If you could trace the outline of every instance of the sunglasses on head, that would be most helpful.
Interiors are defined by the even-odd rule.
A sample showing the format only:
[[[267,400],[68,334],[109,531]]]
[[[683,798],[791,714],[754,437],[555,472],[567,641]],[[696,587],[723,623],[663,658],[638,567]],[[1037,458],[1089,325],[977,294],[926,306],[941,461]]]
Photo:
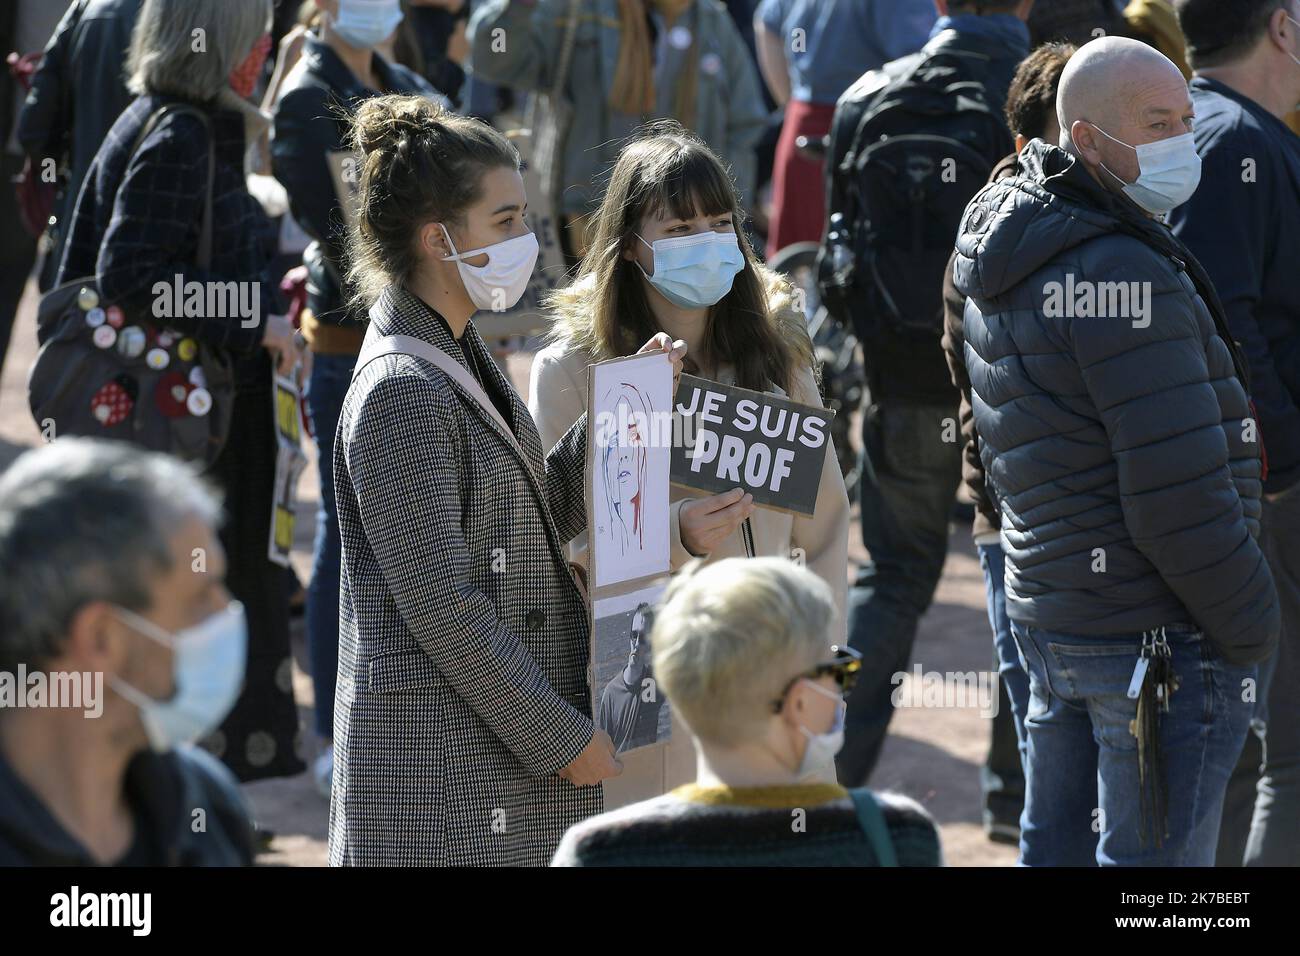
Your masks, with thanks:
[[[772,703],[774,713],[780,713],[784,705],[784,700],[795,683],[802,679],[817,679],[828,674],[834,677],[842,695],[846,695],[851,692],[860,674],[862,654],[850,646],[832,645],[832,659],[820,663],[808,670],[794,676],[785,686],[779,698]]]

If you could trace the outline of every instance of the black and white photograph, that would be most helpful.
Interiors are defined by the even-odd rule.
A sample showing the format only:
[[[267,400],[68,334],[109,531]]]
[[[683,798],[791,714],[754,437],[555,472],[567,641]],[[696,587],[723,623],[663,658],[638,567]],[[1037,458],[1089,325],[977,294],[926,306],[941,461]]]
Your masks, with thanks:
[[[654,623],[655,606],[662,597],[664,589],[662,585],[595,602],[592,653],[594,709],[598,726],[610,736],[619,754],[668,742],[671,735],[670,705],[659,688],[654,675],[650,632]]]

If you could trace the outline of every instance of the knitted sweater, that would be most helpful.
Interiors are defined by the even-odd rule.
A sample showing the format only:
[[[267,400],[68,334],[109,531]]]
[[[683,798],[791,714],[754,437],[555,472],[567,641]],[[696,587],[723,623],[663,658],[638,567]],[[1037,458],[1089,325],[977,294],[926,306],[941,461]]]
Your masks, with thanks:
[[[849,791],[832,784],[753,788],[703,787],[691,783],[659,797],[595,816],[572,827],[563,838],[551,866],[877,866],[877,861],[858,819]],[[942,858],[935,824],[923,808],[912,799],[891,794],[877,794],[900,866],[940,866]]]

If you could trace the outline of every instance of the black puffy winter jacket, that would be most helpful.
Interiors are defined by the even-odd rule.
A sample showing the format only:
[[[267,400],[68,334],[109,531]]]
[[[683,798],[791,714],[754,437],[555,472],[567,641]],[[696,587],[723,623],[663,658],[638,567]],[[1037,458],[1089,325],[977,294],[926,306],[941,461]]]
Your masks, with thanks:
[[[1248,403],[1246,374],[1205,271],[1165,226],[1141,214],[1128,199],[1105,190],[1069,153],[1035,139],[1021,153],[1019,174],[989,185],[971,201],[959,231],[953,278],[965,296],[965,357],[988,483],[1002,513],[1008,614],[1021,624],[1082,635],[1133,633],[1175,623],[1197,623],[1229,662],[1244,664],[1264,659],[1276,645],[1280,618],[1272,576],[1256,541],[1260,511],[1262,443]]]

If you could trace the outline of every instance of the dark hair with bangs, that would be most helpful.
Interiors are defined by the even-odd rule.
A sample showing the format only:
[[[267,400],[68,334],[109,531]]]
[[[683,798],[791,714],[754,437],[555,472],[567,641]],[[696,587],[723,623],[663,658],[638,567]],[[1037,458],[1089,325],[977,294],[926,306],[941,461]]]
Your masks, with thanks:
[[[675,124],[663,124],[669,128],[659,132],[660,127],[650,127],[647,136],[633,141],[622,153],[636,160],[636,175],[628,180],[626,202],[638,210],[637,220],[645,217],[690,219],[701,215],[712,216],[733,213],[740,217],[736,192],[731,179],[718,158],[701,142],[673,143]],[[606,195],[614,190],[614,175]],[[738,220],[735,224],[738,231],[742,222]],[[688,133],[682,139],[693,140]]]
[[[578,281],[591,277],[590,326],[581,330],[581,344],[601,358],[630,354],[660,330],[650,305],[646,282],[637,265],[622,254],[640,241],[636,233],[644,217],[692,218],[711,214],[730,215],[745,263],[728,293],[709,310],[701,354],[687,360],[691,364],[728,364],[734,369],[737,386],[762,391],[776,385],[790,393],[797,365],[812,363],[811,347],[784,333],[769,305],[769,289],[742,227],[744,216],[735,185],[723,163],[704,142],[673,121],[660,121],[642,128],[622,150],[614,166],[600,206],[593,218],[590,246],[578,269]]]

